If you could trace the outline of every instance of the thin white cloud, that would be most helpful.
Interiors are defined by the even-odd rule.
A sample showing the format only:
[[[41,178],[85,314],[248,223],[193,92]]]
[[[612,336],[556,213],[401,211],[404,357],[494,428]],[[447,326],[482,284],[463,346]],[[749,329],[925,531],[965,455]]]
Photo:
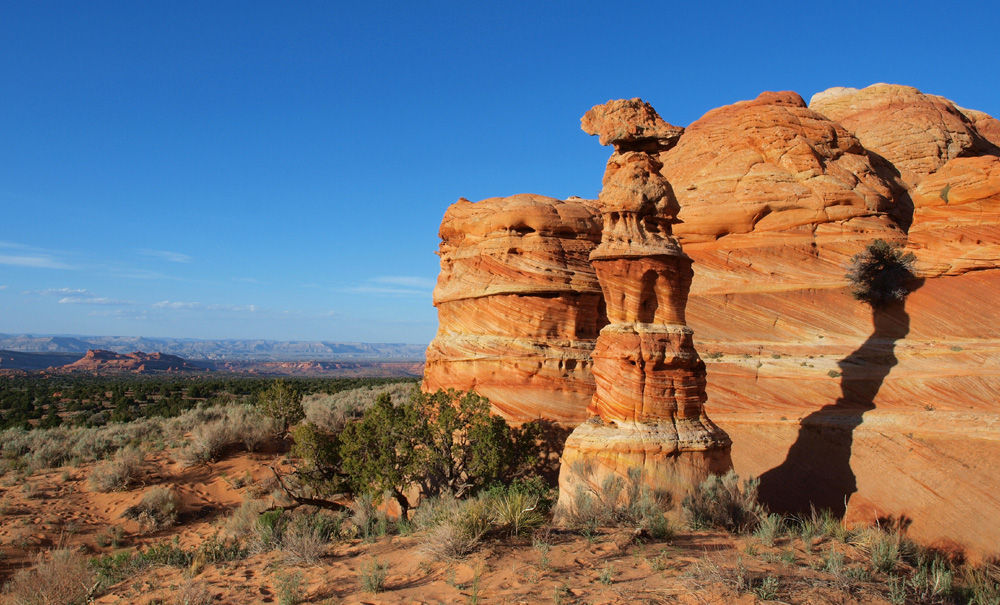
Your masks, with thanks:
[[[181,263],[188,263],[193,262],[194,259],[190,256],[181,253],[170,251],[146,249],[139,249],[135,251],[141,255],[159,259],[170,262]]]
[[[254,305],[238,305],[216,304],[205,304],[198,302],[166,301],[161,301],[151,305],[156,308],[177,309],[184,309],[191,310],[200,309],[212,311],[251,312],[256,312],[260,309]]]
[[[435,285],[435,280],[426,277],[406,276],[381,276],[368,280],[374,283],[413,289],[433,289]]]
[[[153,307],[158,308],[183,309],[195,309],[204,307],[201,303],[195,302],[183,302],[175,301],[173,302],[164,300],[153,304]]]
[[[26,256],[0,255],[0,265],[6,265],[32,268],[61,269],[68,270],[76,268],[46,255],[40,256]]]
[[[121,300],[99,296],[85,289],[64,287],[37,291],[29,291],[24,293],[46,296],[60,297],[59,304],[109,305],[126,306],[137,304],[133,301]]]
[[[132,301],[119,300],[102,297],[78,296],[76,297],[64,297],[57,302],[60,304],[75,304],[96,305],[119,306],[127,306],[137,304]]]
[[[69,288],[48,289],[31,293],[35,293],[47,296],[75,296],[91,298],[96,296],[85,289]]]
[[[109,317],[134,320],[146,320],[150,318],[145,310],[139,310],[132,308],[134,309],[103,309],[91,311],[88,315],[94,317]]]
[[[6,290],[9,286],[7,285],[0,285],[0,291]]]
[[[401,296],[430,296],[428,291],[389,287],[385,286],[365,285],[346,287],[343,291],[354,294],[371,294]]]
[[[395,296],[406,296],[425,297],[430,295],[436,282],[430,278],[411,276],[380,276],[369,279],[363,284],[343,288],[343,291],[354,294],[369,294]]]

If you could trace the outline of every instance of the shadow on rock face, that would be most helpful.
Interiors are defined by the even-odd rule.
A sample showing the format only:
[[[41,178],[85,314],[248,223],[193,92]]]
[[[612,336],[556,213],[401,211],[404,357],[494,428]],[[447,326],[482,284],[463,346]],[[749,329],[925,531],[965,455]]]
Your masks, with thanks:
[[[805,417],[801,422],[798,436],[782,464],[764,473],[760,478],[759,497],[772,511],[790,514],[808,513],[811,505],[818,509],[829,509],[839,518],[845,514],[850,497],[857,491],[856,477],[851,467],[853,432],[863,421],[865,412],[875,409],[874,401],[886,377],[898,362],[894,351],[896,342],[908,335],[910,320],[905,308],[905,301],[897,301],[873,310],[873,332],[859,348],[839,362],[842,394],[836,401]],[[910,292],[923,285],[920,279],[910,284]]]

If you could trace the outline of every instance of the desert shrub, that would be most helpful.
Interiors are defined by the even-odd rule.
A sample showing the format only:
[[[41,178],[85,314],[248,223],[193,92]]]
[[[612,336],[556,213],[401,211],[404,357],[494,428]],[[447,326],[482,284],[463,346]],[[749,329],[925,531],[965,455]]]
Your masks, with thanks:
[[[263,414],[259,409],[245,405],[234,405],[226,408],[226,421],[234,438],[242,443],[248,452],[256,451],[276,434],[279,428],[276,420]]]
[[[180,586],[174,601],[175,605],[210,605],[215,601],[211,592],[205,584],[188,579]]]
[[[531,531],[540,527],[546,522],[546,517],[542,512],[538,496],[516,491],[509,491],[504,493],[492,494],[487,499],[493,523],[499,531],[513,535],[518,535],[526,531]]]
[[[683,500],[682,506],[692,527],[699,528],[719,527],[734,532],[747,532],[755,529],[765,512],[757,500],[758,479],[751,478],[743,482],[741,490],[739,476],[731,469],[724,476],[711,475]]]
[[[86,558],[74,551],[64,549],[51,552],[49,558],[39,555],[33,569],[18,571],[6,586],[5,591],[11,603],[18,605],[72,605],[86,603],[90,592],[94,585],[94,574],[90,567]]]
[[[754,536],[759,539],[761,543],[769,547],[773,546],[776,540],[782,533],[785,529],[785,518],[781,515],[770,513],[761,516],[759,523],[754,531]]]
[[[362,494],[351,503],[350,510],[350,522],[355,529],[356,534],[361,536],[366,541],[383,536],[387,533],[390,526],[388,516],[384,509],[380,508],[375,505],[374,497],[370,494]]]
[[[253,535],[258,519],[267,506],[263,501],[252,499],[244,499],[221,524],[221,532],[224,538],[240,541],[246,541]]]
[[[303,395],[285,380],[276,380],[264,391],[258,395],[258,406],[264,414],[276,420],[282,433],[287,432],[288,428],[304,418],[304,412],[302,403]]]
[[[590,488],[590,480],[579,486],[573,496],[572,504],[562,511],[562,522],[571,528],[592,536],[600,527],[627,527],[646,531],[655,539],[670,539],[673,535],[673,529],[665,515],[673,507],[672,496],[666,492],[654,490],[644,484],[641,469],[632,468],[625,477],[612,475],[605,478],[598,489]],[[581,477],[589,477],[592,472],[588,465],[577,463],[575,470]]]
[[[70,451],[68,445],[69,440],[65,431],[59,431],[54,429],[50,431],[50,439],[40,444],[33,451],[29,463],[29,467],[33,472],[49,468],[55,468],[63,465],[70,457]]]
[[[362,564],[359,570],[359,580],[363,591],[368,593],[377,594],[384,591],[387,577],[388,565],[379,562],[377,558],[374,558],[369,561]]]
[[[176,522],[179,503],[176,494],[169,488],[158,486],[146,492],[139,503],[128,508],[123,512],[122,517],[138,522],[142,533],[149,533],[172,526]]]
[[[846,278],[850,281],[852,297],[875,308],[882,308],[892,302],[904,300],[909,293],[905,283],[914,277],[913,266],[916,259],[915,254],[908,252],[904,253],[898,244],[891,244],[881,239],[877,239],[852,258]]]
[[[300,483],[320,495],[328,495],[342,491],[345,487],[345,479],[341,471],[340,445],[339,436],[328,434],[311,422],[305,422],[295,427],[292,432],[293,446],[290,453],[299,460],[295,474]]]
[[[257,553],[266,552],[280,547],[289,518],[281,508],[271,511],[266,511],[260,514],[254,523],[253,530],[248,543],[248,548],[251,553]]]
[[[423,496],[432,496],[448,491],[459,497],[475,493],[487,485],[516,477],[524,472],[537,453],[536,440],[539,428],[530,423],[514,430],[501,418],[491,414],[488,400],[473,393],[461,393],[451,390],[427,394],[415,390],[412,402],[395,406],[388,394],[382,393],[358,421],[347,425],[340,436],[342,469],[355,493],[366,493],[378,496],[388,492],[397,500],[405,517],[410,506],[402,491],[415,485]]]
[[[222,419],[199,425],[192,430],[190,443],[180,452],[181,461],[186,465],[190,466],[219,460],[229,448],[237,442],[238,438],[226,421]]]
[[[104,548],[110,547],[117,548],[124,542],[124,531],[122,527],[117,525],[104,527],[95,534],[95,542],[99,547]]]
[[[435,560],[452,560],[464,557],[476,549],[483,538],[492,527],[494,519],[487,498],[474,498],[460,501],[447,494],[428,507],[428,511],[415,522],[422,526],[429,528],[420,543],[419,550],[423,555]]]
[[[338,531],[339,520],[333,519],[325,515],[317,514],[309,514],[296,516],[287,526],[281,539],[281,549],[287,562],[294,564],[312,564],[317,562],[324,553],[330,538]]]
[[[338,434],[347,423],[360,417],[375,401],[379,395],[387,394],[397,406],[408,402],[415,387],[412,383],[393,383],[385,385],[358,388],[331,394],[319,393],[306,396],[302,401],[306,420],[314,424],[321,430],[331,434]]]
[[[103,462],[94,467],[87,481],[93,490],[106,492],[126,490],[141,477],[141,467],[144,461],[144,456],[140,450],[132,445],[118,451],[111,460]]]

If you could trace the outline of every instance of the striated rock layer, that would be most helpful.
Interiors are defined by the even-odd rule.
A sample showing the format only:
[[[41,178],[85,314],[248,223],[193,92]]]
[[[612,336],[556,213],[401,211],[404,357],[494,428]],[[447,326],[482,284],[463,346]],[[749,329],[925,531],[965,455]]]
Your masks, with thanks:
[[[577,199],[566,201],[531,195],[518,195],[506,198],[491,198],[474,204],[463,199],[448,208],[440,230],[441,271],[433,297],[440,319],[438,332],[427,352],[423,389],[434,390],[441,388],[473,389],[490,399],[495,411],[513,421],[548,419],[577,423],[588,418],[580,399],[589,399],[594,390],[590,358],[599,329],[606,323],[599,286],[588,256],[600,240],[601,225],[594,202]]]
[[[662,165],[653,155],[672,146],[681,132],[667,124],[647,105],[636,99],[594,107],[582,120],[584,129],[616,147],[606,169],[600,203],[603,226],[601,244],[589,255],[604,296],[609,324],[600,331],[592,357],[596,391],[588,411],[595,416],[575,429],[566,440],[561,462],[559,511],[566,513],[577,507],[576,493],[601,491],[609,478],[636,480],[655,491],[681,494],[690,491],[711,473],[729,469],[729,438],[705,415],[705,367],[694,348],[684,313],[692,276],[691,262],[670,230],[676,220],[677,204],[669,184],[658,172]],[[639,127],[623,128],[621,124],[640,119]]]
[[[676,364],[697,346],[707,365],[707,386],[684,385],[673,394],[681,410],[700,388],[710,393],[712,418],[733,438],[732,463],[741,475],[762,477],[762,494],[774,509],[799,512],[811,503],[835,509],[851,523],[893,517],[910,521],[910,535],[927,543],[965,548],[972,556],[1000,555],[1000,495],[1000,318],[995,311],[1000,284],[1000,121],[909,87],[879,84],[863,89],[834,89],[815,95],[808,105],[794,92],[771,93],[711,111],[684,130],[665,123],[646,105],[635,100],[610,102],[584,117],[584,126],[604,143],[622,146],[609,163],[600,202],[619,203],[619,213],[601,216],[590,202],[589,253],[604,238],[644,251],[633,258],[655,257],[656,233],[673,233],[694,265],[683,322],[690,326],[673,332],[617,329],[612,325],[675,323],[665,317],[678,299],[656,282],[659,274],[684,267],[655,262],[646,267],[608,257],[589,266],[582,253],[573,264],[573,276],[597,293],[597,274],[613,288],[606,305],[606,346],[581,337],[572,345],[585,369],[560,383],[558,363],[568,358],[560,348],[536,349],[528,357],[499,339],[486,356],[532,359],[514,367],[493,359],[485,373],[454,374],[449,386],[471,388],[481,379],[502,387],[492,392],[510,419],[544,418],[571,425],[594,413],[620,419],[583,428],[594,448],[627,451],[609,431],[635,420],[656,418],[669,382],[637,368]],[[905,303],[877,313],[851,298],[844,275],[851,257],[877,238],[900,244],[917,256],[916,279]],[[461,354],[441,351],[428,375],[469,362]],[[575,218],[559,216],[561,238],[573,233]],[[463,310],[465,324],[483,320],[477,312]],[[509,301],[516,308],[531,309],[528,297]],[[504,336],[524,343],[518,327]],[[683,423],[676,424],[678,444],[685,441]],[[708,466],[707,462],[686,475],[689,481]],[[656,294],[655,311],[641,304]],[[603,382],[604,395],[594,400],[595,387]],[[634,350],[630,359],[614,353]]]

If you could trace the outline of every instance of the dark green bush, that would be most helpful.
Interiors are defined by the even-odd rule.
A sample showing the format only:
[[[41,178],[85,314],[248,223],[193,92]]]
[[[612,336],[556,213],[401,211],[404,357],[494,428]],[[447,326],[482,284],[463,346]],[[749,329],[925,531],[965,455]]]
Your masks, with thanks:
[[[258,395],[258,404],[263,412],[279,422],[282,433],[286,432],[288,428],[302,420],[305,415],[302,403],[303,395],[285,380],[281,379],[275,381],[265,390]]]
[[[913,267],[916,258],[913,253],[904,253],[898,244],[891,244],[881,239],[877,239],[853,257],[846,276],[851,284],[851,292],[854,298],[867,304],[874,308],[882,308],[892,302],[904,300],[909,293],[906,282],[914,278]]]
[[[360,421],[347,425],[340,437],[340,451],[342,470],[354,492],[378,497],[387,492],[398,502],[405,514],[409,507],[404,491],[415,486],[423,496],[433,496],[447,491],[458,497],[476,493],[485,486],[520,476],[537,455],[538,426],[531,422],[514,430],[501,418],[491,414],[488,400],[472,392],[466,393],[449,390],[429,394],[416,391],[411,402],[396,406],[387,395],[380,395],[373,406],[366,410]]]

